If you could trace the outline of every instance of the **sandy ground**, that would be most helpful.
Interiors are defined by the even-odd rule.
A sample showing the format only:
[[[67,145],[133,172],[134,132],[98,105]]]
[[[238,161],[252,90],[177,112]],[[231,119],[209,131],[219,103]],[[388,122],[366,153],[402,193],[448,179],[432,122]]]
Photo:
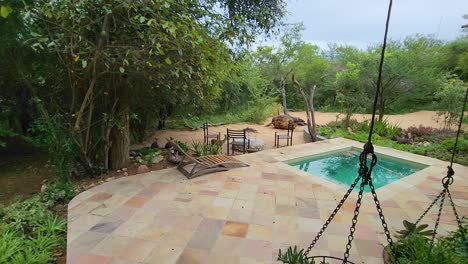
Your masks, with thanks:
[[[274,136],[275,132],[281,133],[285,133],[285,130],[276,129],[272,126],[266,127],[266,125],[271,122],[271,117],[262,124],[264,125],[257,124],[241,123],[210,127],[209,130],[210,134],[221,132],[221,136],[223,139],[227,128],[234,129],[243,129],[247,127],[256,129],[259,133],[251,133],[247,136],[262,139],[263,140],[267,149],[274,147]],[[397,115],[387,115],[386,117],[389,122],[398,125],[403,128],[407,128],[411,126],[420,126],[418,125],[430,126],[436,128],[440,128],[442,124],[436,120],[439,120],[435,111],[420,111],[419,112]],[[194,130],[182,129],[178,129],[176,130],[167,130],[157,131],[153,137],[149,138],[146,144],[151,144],[156,138],[159,144],[164,145],[167,138],[172,137],[177,140],[186,142],[190,145],[194,141],[203,141],[203,130],[201,129]],[[339,113],[328,113],[316,112],[316,121],[318,125],[325,125],[336,120]],[[303,136],[303,127],[298,126],[294,131],[293,138],[293,145],[305,143]],[[371,115],[365,114],[356,114],[351,117],[360,121],[371,118]],[[306,120],[306,112],[292,112],[291,115],[300,117]],[[280,144],[284,144],[286,143],[283,139]],[[223,146],[226,152],[226,145]]]

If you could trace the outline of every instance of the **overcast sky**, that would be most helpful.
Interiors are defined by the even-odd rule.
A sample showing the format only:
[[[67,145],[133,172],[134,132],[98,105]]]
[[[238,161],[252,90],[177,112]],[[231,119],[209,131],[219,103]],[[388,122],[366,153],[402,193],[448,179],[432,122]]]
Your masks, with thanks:
[[[305,28],[302,39],[325,48],[328,42],[335,42],[357,46],[364,49],[368,44],[381,42],[383,38],[384,28],[388,4],[388,0],[286,0],[288,13],[287,22],[292,23],[303,21]],[[417,33],[424,34],[432,34],[436,37],[443,40],[452,40],[462,35],[460,28],[462,24],[467,24],[468,20],[462,18],[463,14],[468,14],[468,0],[394,0],[393,5],[389,31],[389,37],[393,39],[400,39]]]

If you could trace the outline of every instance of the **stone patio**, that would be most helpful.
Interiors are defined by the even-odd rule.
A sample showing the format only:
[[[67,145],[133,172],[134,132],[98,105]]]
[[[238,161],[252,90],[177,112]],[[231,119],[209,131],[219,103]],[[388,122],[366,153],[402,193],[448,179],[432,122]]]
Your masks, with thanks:
[[[364,144],[340,138],[330,140],[238,156],[238,159],[251,165],[246,168],[238,168],[225,172],[211,174],[188,180],[174,168],[122,178],[100,185],[80,194],[71,201],[68,208],[68,230],[67,263],[73,264],[112,263],[246,263],[276,263],[277,251],[292,245],[307,247],[344,194],[348,188],[299,171],[281,161],[353,146],[361,148]],[[447,162],[386,148],[375,146],[376,152],[426,164],[428,167],[414,174],[389,184],[377,190],[391,233],[402,228],[402,219],[415,221],[441,190],[441,180],[446,174]],[[371,194],[365,194],[349,260],[358,263],[382,263],[382,244],[386,242]],[[343,256],[356,199],[358,192],[353,192],[310,255],[324,255]],[[455,182],[450,189],[460,215],[468,216],[468,171],[465,166],[455,165]],[[438,233],[445,233],[456,228],[456,222],[450,207],[446,203]],[[423,221],[432,225],[438,211],[433,208]]]

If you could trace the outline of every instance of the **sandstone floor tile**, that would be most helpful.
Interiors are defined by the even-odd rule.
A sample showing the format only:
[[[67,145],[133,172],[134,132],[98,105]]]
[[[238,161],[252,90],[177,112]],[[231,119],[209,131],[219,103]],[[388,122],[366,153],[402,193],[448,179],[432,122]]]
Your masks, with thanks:
[[[270,241],[254,240],[247,239],[244,244],[243,256],[250,257],[264,261],[271,261],[272,259],[272,245]]]
[[[222,231],[222,234],[228,236],[241,237],[245,237],[247,233],[247,230],[249,225],[245,223],[230,221],[226,221]]]
[[[176,263],[179,264],[203,264],[208,263],[209,256],[209,252],[208,251],[192,249],[185,249],[181,254],[178,259]]]
[[[146,263],[176,263],[177,260],[182,253],[184,249],[183,247],[173,247],[159,246],[154,249],[153,250],[149,256],[143,261]]]
[[[212,252],[226,256],[238,256],[242,255],[245,241],[247,239],[237,237],[221,236],[220,235],[212,249]]]
[[[131,207],[137,208],[141,208],[149,199],[145,197],[135,196],[131,198],[130,198],[124,205]]]
[[[129,241],[126,247],[116,256],[129,260],[139,262],[143,261],[152,251],[156,246],[156,242],[147,241],[139,239],[134,239],[130,241]]]
[[[108,257],[95,254],[84,254],[79,257],[78,260],[77,264],[106,264],[111,263],[111,258]]]
[[[248,228],[247,237],[249,239],[254,240],[258,240],[271,241],[272,237],[272,228],[271,226],[267,226],[252,224],[250,224]]]

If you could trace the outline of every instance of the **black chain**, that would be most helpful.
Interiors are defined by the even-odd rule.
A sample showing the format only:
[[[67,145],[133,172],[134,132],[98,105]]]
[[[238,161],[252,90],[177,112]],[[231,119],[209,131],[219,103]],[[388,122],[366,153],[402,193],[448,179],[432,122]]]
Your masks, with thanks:
[[[354,233],[356,229],[356,226],[359,214],[364,188],[366,186],[366,182],[363,180],[361,183],[357,201],[356,200],[356,204],[352,221],[352,224],[350,228],[350,233],[348,237],[348,242],[346,246],[346,250],[344,254],[344,256],[343,263],[347,263],[347,261],[349,257],[349,252],[352,246],[351,244],[354,238]]]
[[[447,187],[447,192],[449,199],[450,202],[455,216],[459,227],[461,228],[462,224],[462,223],[459,216],[457,211],[455,205],[451,196],[451,194],[448,188]]]
[[[419,223],[422,219],[429,211],[434,205],[441,197],[445,191],[445,190],[446,189],[442,190],[439,194],[433,201],[430,205],[417,220],[415,223],[415,225],[418,225]]]
[[[371,180],[369,183],[376,207],[379,214],[379,217],[383,226],[387,241],[389,244],[392,251],[394,251],[394,247],[392,238],[391,237],[389,229],[384,216],[383,211],[380,205],[380,201],[379,201],[373,184]]]
[[[350,194],[360,180],[360,177],[356,177],[355,181],[353,183],[348,190],[339,203],[320,230],[316,236],[307,249],[304,253],[305,256],[307,256],[311,250],[315,245],[328,226],[342,206],[347,199]]]
[[[434,230],[432,236],[430,248],[432,249],[437,232],[437,231],[439,224],[442,211],[444,205],[444,201],[446,196],[447,190],[447,188],[443,188],[445,189],[441,192],[443,193],[441,199],[439,208],[437,218],[435,223]]]

